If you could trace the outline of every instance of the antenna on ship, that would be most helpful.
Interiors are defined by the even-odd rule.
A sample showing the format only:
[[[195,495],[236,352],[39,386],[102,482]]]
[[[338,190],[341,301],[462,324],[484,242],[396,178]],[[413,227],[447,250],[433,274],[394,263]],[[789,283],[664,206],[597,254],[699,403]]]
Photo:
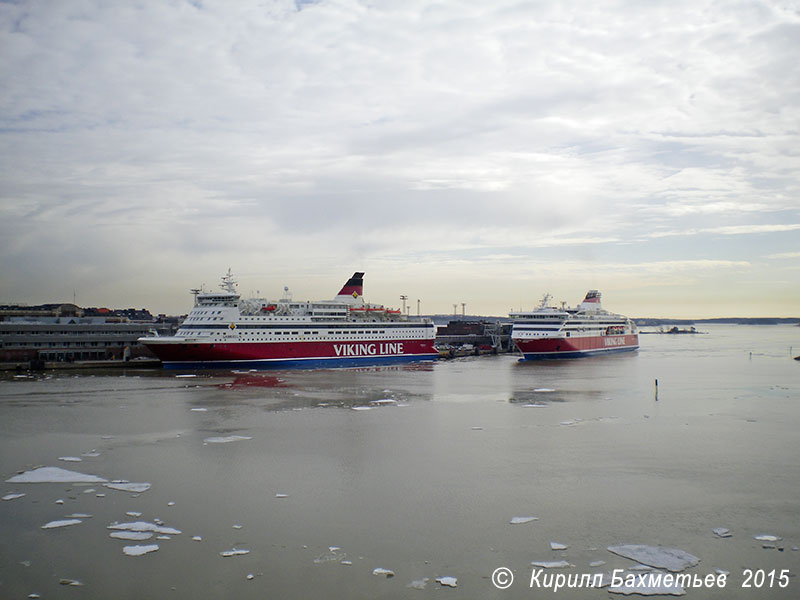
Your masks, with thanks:
[[[221,278],[222,282],[219,287],[228,292],[234,294],[236,293],[235,287],[237,284],[234,279],[230,268],[228,268],[227,273]]]
[[[193,295],[194,299],[194,306],[197,306],[198,302],[197,301],[198,294],[201,293],[202,289],[200,288],[192,288],[194,289],[190,289],[190,293]]]
[[[408,298],[408,296],[406,295],[401,295],[400,298],[402,301],[402,314],[406,314],[406,301]]]

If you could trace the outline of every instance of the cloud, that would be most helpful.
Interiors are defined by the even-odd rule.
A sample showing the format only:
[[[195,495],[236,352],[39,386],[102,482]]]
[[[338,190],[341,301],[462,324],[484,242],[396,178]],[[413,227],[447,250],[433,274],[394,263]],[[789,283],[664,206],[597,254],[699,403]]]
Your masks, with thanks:
[[[638,4],[616,1],[561,4],[430,2],[378,3],[354,0],[137,3],[133,5],[83,2],[0,3],[0,83],[5,91],[0,98],[0,286],[22,297],[49,296],[79,280],[87,290],[106,290],[108,303],[153,297],[178,310],[177,293],[167,302],[164,290],[196,277],[211,279],[230,265],[247,274],[320,276],[359,262],[377,265],[456,258],[477,273],[485,263],[518,267],[538,252],[561,251],[563,260],[595,265],[617,246],[635,246],[655,264],[694,259],[740,261],[741,253],[687,257],[679,239],[704,234],[740,237],[757,233],[766,253],[781,254],[800,217],[797,153],[800,83],[795,75],[800,23],[796,12],[779,3],[744,1],[728,7],[705,1]]]

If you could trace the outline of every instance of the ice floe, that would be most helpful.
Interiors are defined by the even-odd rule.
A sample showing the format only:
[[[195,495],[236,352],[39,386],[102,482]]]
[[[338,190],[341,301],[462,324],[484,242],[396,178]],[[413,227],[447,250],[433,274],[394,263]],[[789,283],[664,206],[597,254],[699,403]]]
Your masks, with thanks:
[[[44,529],[49,529],[65,527],[73,525],[82,523],[83,521],[79,519],[66,519],[62,520],[57,520],[51,521],[47,523],[40,528]]]
[[[716,536],[723,538],[727,538],[732,537],[732,535],[728,529],[723,527],[719,527],[712,529],[712,531]]]
[[[112,538],[116,539],[120,539],[132,541],[142,541],[150,539],[153,535],[153,532],[133,531],[113,531],[108,535]]]
[[[565,560],[559,561],[532,561],[530,565],[542,568],[567,568],[575,566]]]
[[[426,588],[429,578],[426,577],[419,580],[415,580],[410,583],[405,587],[419,590],[423,590]]]
[[[326,554],[316,557],[313,562],[316,564],[321,564],[337,562],[341,562],[346,558],[346,554],[342,552],[340,547],[335,546],[331,546],[327,549],[330,551]]]
[[[611,546],[607,548],[610,552],[639,562],[652,567],[666,569],[673,572],[677,572],[696,565],[700,562],[699,558],[680,549],[655,546],[630,544],[626,545]]]
[[[160,548],[157,544],[152,544],[150,545],[138,545],[124,546],[123,549],[124,554],[131,556],[139,556],[156,551]]]
[[[538,517],[526,516],[518,516],[516,517],[512,517],[509,524],[523,524],[538,520]]]
[[[27,494],[23,493],[9,493],[2,497],[3,502],[4,501],[8,501],[18,499],[23,497]]]
[[[601,566],[607,563],[603,560],[596,560],[589,563],[589,566],[593,568]]]
[[[204,443],[228,443],[232,442],[248,440],[253,438],[249,436],[234,435],[229,436],[219,437],[211,437],[204,439]]]
[[[388,578],[393,577],[394,577],[395,574],[392,570],[381,567],[380,567],[373,569],[373,575],[380,576],[382,575]]]
[[[548,407],[548,404],[540,403],[528,403],[523,405],[524,408],[544,408]]]
[[[567,550],[569,546],[565,544],[557,542],[552,542],[551,540],[550,545],[551,550]]]
[[[208,410],[209,409],[202,407],[198,407],[200,408],[195,408],[189,409],[193,412],[207,412]]]
[[[397,401],[391,398],[386,398],[382,399],[370,401],[370,404],[377,405],[396,405]]]
[[[111,489],[136,493],[141,493],[151,489],[151,483],[134,483],[122,481],[114,481],[109,483],[105,483],[104,487]]]
[[[59,580],[59,584],[63,585],[74,586],[83,586],[84,584],[78,580],[63,578]]]
[[[74,514],[67,515],[66,518],[79,519],[91,518],[93,516],[92,515],[84,513],[72,513]]]
[[[443,576],[445,577],[440,577],[434,580],[442,586],[457,588],[457,578],[450,576]]]
[[[628,595],[657,596],[664,595],[681,596],[686,594],[685,590],[681,585],[674,583],[671,585],[664,585],[662,582],[657,585],[639,585],[639,580],[623,576],[623,585],[619,586],[612,586],[608,587],[608,591],[613,594]],[[653,573],[664,573],[655,570]]]
[[[64,456],[62,457],[58,457],[58,461],[59,460],[66,462],[82,462],[82,458],[73,456]]]
[[[760,541],[773,542],[780,541],[783,539],[778,536],[770,534],[759,534],[752,537],[755,538],[753,539]]]
[[[555,389],[551,388],[537,388],[532,391],[539,393],[551,393],[556,391]]]
[[[179,530],[174,528],[168,527],[154,523],[143,521],[135,521],[137,522],[115,523],[107,526],[108,529],[120,531],[127,531],[150,532],[161,534],[176,535],[183,533]]]
[[[143,514],[142,513],[137,511],[129,511],[125,513],[127,516],[134,517],[138,518],[139,517]]]
[[[375,407],[369,406],[352,406],[351,408],[352,410],[363,411],[371,410]]]
[[[100,483],[107,482],[108,480],[94,475],[86,474],[68,470],[57,467],[41,467],[14,476],[6,480],[7,483]]]
[[[245,555],[250,553],[250,550],[233,548],[231,549],[220,552],[220,555],[224,557],[229,557],[241,555]]]
[[[288,498],[288,494],[282,493],[276,493],[275,496],[277,498]]]

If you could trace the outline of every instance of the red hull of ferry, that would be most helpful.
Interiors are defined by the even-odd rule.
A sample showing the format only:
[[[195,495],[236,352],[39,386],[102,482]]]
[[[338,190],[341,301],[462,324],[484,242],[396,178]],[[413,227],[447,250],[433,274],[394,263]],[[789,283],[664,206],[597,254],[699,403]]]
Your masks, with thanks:
[[[594,336],[562,338],[547,338],[527,340],[512,340],[523,354],[526,359],[553,358],[566,358],[587,356],[596,354],[629,351],[637,350],[639,346],[638,334],[626,334],[628,335]]]
[[[208,343],[160,341],[156,338],[148,338],[144,343],[168,367],[179,368],[241,366],[252,363],[252,366],[316,366],[320,364],[349,364],[389,362],[408,360],[433,359],[439,356],[431,340],[422,340],[315,342],[242,342]]]

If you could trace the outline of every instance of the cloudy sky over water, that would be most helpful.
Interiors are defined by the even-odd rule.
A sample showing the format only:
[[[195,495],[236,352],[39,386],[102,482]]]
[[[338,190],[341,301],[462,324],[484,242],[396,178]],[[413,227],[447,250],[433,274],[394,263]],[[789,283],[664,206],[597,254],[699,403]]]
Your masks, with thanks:
[[[403,293],[429,313],[460,311],[497,315],[534,305],[545,291],[574,305],[590,287],[602,290],[607,308],[635,316],[797,316],[800,311],[800,4],[799,0],[639,2],[635,1],[299,0],[146,0],[131,3],[51,0],[0,4],[0,303],[73,301],[85,306],[145,307],[154,312],[183,313],[192,305],[188,289],[204,283],[211,289],[229,266],[244,292],[279,298],[286,284],[298,299],[331,298],[353,271],[364,270],[366,299],[398,307]]]

